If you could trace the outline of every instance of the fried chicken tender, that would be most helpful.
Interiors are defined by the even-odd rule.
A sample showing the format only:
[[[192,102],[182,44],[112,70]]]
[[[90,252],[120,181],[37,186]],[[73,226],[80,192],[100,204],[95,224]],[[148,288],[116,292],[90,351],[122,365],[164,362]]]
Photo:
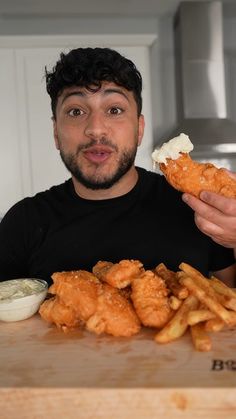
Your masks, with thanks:
[[[153,272],[149,270],[147,270],[138,277],[134,278],[132,282],[132,291],[131,298],[133,302],[136,312],[139,318],[144,326],[155,327],[159,328],[165,325],[169,321],[173,314],[173,311],[170,306],[168,298],[168,291],[162,278],[157,275]]]
[[[122,296],[119,290],[107,284],[103,284],[102,289],[101,287],[96,312],[86,321],[86,327],[88,330],[97,334],[106,333],[116,336],[131,336],[139,332],[141,325],[132,305],[124,296]]]
[[[58,328],[62,328],[63,330],[72,328],[80,326],[80,321],[77,317],[73,307],[69,307],[59,300],[58,297],[53,297],[43,302],[40,307],[39,312],[41,316],[46,322],[51,323],[55,323]]]
[[[79,271],[61,272],[53,273],[52,277],[54,284],[49,288],[49,292],[58,296],[60,300],[65,306],[69,307],[73,307],[74,312],[75,310],[76,317],[83,321],[86,321],[96,311],[99,289],[101,285],[100,281],[91,273],[83,270],[77,270]]]
[[[102,281],[107,283],[114,287],[121,289],[126,287],[131,284],[134,277],[140,274],[143,269],[143,265],[140,261],[136,260],[122,260],[118,263],[112,264],[114,263],[104,261],[100,261],[93,267],[93,271],[94,275]]]
[[[236,180],[230,177],[225,169],[221,168],[219,169],[210,163],[200,163],[192,160],[188,153],[182,153],[178,159],[174,160],[167,158],[167,163],[160,163],[160,168],[169,183],[175,188],[180,191],[189,193],[199,198],[201,191],[205,190],[214,192],[223,196],[232,198],[236,198]]]

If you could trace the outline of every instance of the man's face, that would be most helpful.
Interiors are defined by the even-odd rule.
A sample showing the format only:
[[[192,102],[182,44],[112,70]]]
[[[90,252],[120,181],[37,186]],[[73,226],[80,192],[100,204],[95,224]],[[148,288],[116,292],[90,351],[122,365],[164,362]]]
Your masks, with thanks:
[[[141,142],[144,128],[144,121],[143,116],[137,117],[137,106],[132,92],[111,82],[103,82],[101,88],[95,92],[91,92],[82,87],[75,86],[64,89],[58,100],[56,111],[56,118],[54,122],[54,136],[56,145],[59,150],[63,161],[74,178],[86,187],[92,189],[107,189],[120,179],[133,165],[138,146]]]

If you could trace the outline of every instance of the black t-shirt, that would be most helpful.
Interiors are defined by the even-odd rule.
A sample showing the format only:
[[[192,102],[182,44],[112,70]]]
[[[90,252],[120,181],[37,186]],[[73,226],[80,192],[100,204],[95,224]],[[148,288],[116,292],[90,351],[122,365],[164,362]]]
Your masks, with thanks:
[[[130,192],[120,197],[104,200],[88,200],[80,198],[76,193],[71,179],[58,186],[54,186],[49,190],[37,194],[33,197],[24,199],[12,207],[5,216],[0,224],[0,280],[23,277],[35,277],[45,279],[51,284],[51,274],[56,271],[84,269],[91,271],[92,267],[100,260],[117,262],[123,259],[137,259],[141,261],[146,269],[153,269],[158,263],[163,262],[168,268],[176,271],[181,262],[186,262],[198,269],[206,276],[211,271],[220,270],[234,263],[233,251],[214,243],[210,238],[199,231],[194,222],[193,212],[181,199],[181,194],[175,190],[168,184],[163,176],[137,167],[139,177],[138,182]]]

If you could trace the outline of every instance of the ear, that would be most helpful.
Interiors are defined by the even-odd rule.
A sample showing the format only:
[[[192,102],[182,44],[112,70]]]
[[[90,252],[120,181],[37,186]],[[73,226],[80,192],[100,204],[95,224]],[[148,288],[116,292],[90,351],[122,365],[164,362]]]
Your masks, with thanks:
[[[138,146],[140,146],[144,134],[145,122],[144,116],[141,114],[139,118],[138,127]]]
[[[53,131],[54,139],[56,147],[59,151],[60,147],[59,146],[58,135],[56,121],[54,117],[52,118],[53,122]]]

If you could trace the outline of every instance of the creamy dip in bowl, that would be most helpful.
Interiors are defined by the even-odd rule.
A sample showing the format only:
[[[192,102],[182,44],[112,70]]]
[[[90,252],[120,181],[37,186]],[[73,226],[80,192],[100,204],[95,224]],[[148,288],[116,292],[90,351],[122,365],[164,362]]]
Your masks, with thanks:
[[[17,321],[26,319],[30,317],[36,313],[47,294],[48,286],[47,282],[43,280],[34,278],[21,278],[19,279],[8,280],[0,283],[0,320],[9,322],[10,321]]]

